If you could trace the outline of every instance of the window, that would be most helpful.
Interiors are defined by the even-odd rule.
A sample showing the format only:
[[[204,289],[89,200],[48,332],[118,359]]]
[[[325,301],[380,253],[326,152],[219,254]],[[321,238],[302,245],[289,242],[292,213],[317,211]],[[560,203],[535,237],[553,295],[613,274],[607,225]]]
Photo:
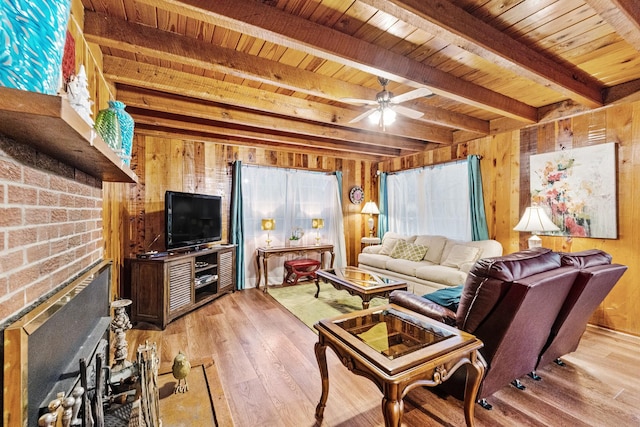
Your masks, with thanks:
[[[389,175],[387,179],[388,213],[389,230],[406,235],[426,234],[435,235],[443,235],[449,238],[463,240],[471,240],[471,231],[467,161],[449,163],[432,167],[407,171]]]
[[[243,181],[242,185],[245,252],[248,261],[258,246],[266,246],[267,232],[261,229],[262,218],[273,218],[276,222],[275,230],[270,232],[271,246],[285,246],[294,229],[301,229],[304,233],[301,244],[306,245],[315,245],[318,232],[322,243],[333,243],[336,256],[335,266],[346,266],[346,253],[344,239],[343,219],[337,180],[335,176],[323,173],[277,168],[256,167],[243,165],[242,174]],[[269,279],[271,284],[281,284],[283,276],[283,262],[273,262],[269,267]],[[255,262],[246,262],[246,285],[255,284],[257,272]],[[312,218],[324,218],[324,228],[317,230],[312,228],[311,223]]]

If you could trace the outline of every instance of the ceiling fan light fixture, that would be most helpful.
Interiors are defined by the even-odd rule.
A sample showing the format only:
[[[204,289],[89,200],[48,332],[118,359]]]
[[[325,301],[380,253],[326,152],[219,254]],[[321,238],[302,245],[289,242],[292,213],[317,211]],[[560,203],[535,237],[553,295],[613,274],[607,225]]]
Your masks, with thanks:
[[[384,126],[392,124],[396,118],[396,112],[389,108],[379,108],[369,116],[370,123],[375,124],[381,124],[381,115],[382,117],[382,122]]]

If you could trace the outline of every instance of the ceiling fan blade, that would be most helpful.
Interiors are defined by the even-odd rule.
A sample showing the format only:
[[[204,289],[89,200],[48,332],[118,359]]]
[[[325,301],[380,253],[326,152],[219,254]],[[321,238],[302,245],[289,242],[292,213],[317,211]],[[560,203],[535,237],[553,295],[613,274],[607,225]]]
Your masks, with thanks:
[[[417,119],[423,116],[424,113],[413,109],[397,105],[393,105],[389,107],[388,107],[397,113],[410,118],[413,119]]]
[[[394,104],[398,104],[410,100],[421,97],[425,97],[434,94],[426,88],[419,88],[393,97],[390,101]]]
[[[340,98],[339,101],[341,102],[353,104],[374,105],[378,105],[378,104],[377,100],[369,100],[353,98]]]
[[[361,114],[349,121],[349,123],[355,123],[369,116],[374,113],[378,109],[371,109]]]

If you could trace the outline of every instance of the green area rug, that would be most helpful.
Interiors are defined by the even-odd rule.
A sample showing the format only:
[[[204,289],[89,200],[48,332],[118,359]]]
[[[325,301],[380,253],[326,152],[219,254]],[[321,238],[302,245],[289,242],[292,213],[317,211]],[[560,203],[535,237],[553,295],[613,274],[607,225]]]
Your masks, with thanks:
[[[331,285],[320,281],[320,289],[319,298],[315,298],[316,287],[314,282],[304,282],[293,286],[275,287],[270,287],[268,292],[271,296],[299,319],[315,332],[313,325],[322,319],[333,317],[358,310],[362,310],[362,300],[357,296],[351,296],[347,291],[337,290]],[[370,307],[380,306],[386,304],[388,299],[374,298],[370,303]]]

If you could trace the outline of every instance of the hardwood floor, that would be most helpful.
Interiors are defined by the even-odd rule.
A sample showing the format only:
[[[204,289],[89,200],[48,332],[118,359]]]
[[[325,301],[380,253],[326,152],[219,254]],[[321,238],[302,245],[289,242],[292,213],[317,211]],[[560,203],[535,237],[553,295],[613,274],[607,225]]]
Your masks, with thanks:
[[[216,363],[235,426],[311,426],[315,424],[314,413],[321,389],[320,378],[314,352],[317,335],[269,296],[254,288],[225,296],[169,324],[164,331],[133,329],[127,332],[130,354],[134,353],[138,343],[147,340],[157,343],[162,365],[170,364],[180,349],[192,360],[213,358]],[[563,358],[565,367],[553,364],[540,370],[542,381],[534,381],[528,377],[520,379],[527,388],[523,392],[507,385],[488,399],[493,406],[491,411],[476,405],[476,426],[640,426],[640,338],[589,327],[577,351]],[[352,375],[337,359],[332,351],[327,350],[330,388],[323,426],[380,426],[384,423],[380,407],[382,394],[370,380]],[[406,398],[403,426],[464,426],[462,402],[450,397],[444,399],[421,387],[410,392]]]

